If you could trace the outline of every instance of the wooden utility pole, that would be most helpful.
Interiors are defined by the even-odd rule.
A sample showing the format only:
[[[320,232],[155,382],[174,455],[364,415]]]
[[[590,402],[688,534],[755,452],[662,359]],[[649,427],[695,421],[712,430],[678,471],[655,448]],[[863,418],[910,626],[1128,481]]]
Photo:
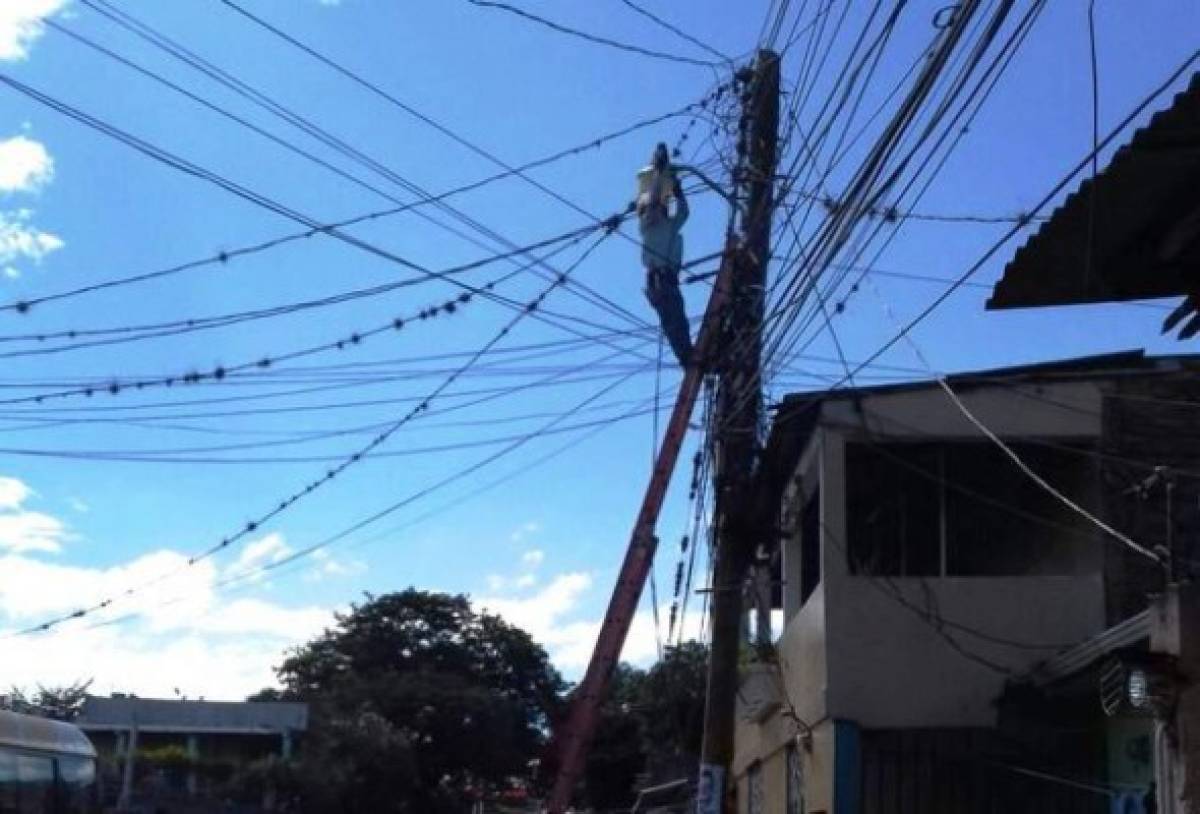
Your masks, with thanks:
[[[761,350],[767,264],[770,253],[771,218],[777,157],[780,67],[777,54],[760,50],[752,69],[739,77],[743,111],[739,136],[739,191],[747,203],[741,213],[741,246],[736,258],[717,402],[716,503],[715,507],[716,543],[711,606],[711,645],[697,807],[698,814],[720,814],[726,810],[729,768],[732,761],[742,617],[742,582],[755,545],[748,492],[754,468],[761,415]]]

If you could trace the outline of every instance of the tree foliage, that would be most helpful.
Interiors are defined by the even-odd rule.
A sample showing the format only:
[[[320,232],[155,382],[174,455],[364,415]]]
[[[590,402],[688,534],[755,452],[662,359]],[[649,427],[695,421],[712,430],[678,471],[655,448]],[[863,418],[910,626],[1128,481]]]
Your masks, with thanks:
[[[663,659],[645,672],[624,664],[619,665],[614,674],[609,697],[601,711],[596,733],[585,770],[585,797],[588,804],[598,810],[628,808],[632,803],[639,784],[651,785],[689,776],[696,771],[702,737],[708,649],[698,643],[691,642],[666,650]]]
[[[503,788],[513,777],[525,775],[529,761],[539,755],[564,685],[545,653],[526,633],[495,616],[474,611],[466,597],[409,590],[372,598],[337,617],[335,626],[289,655],[277,671],[284,687],[282,695],[258,694],[262,700],[291,699],[309,701],[313,717],[302,760],[322,766],[320,787],[301,794],[311,811],[435,812],[460,810],[465,800]]]
[[[36,692],[30,692],[13,686],[6,705],[12,711],[65,721],[73,721],[81,710],[93,680],[89,679],[64,686],[48,687],[38,684]]]

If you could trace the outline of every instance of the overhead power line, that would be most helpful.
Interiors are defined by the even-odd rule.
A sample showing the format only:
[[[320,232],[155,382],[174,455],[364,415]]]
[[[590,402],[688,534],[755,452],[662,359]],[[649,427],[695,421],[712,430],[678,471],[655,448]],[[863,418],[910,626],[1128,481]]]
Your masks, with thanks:
[[[212,265],[224,265],[238,258],[267,251],[294,242],[308,239],[331,229],[339,229],[395,215],[475,190],[525,171],[534,169],[602,147],[609,142],[687,114],[697,107],[696,103],[662,115],[639,121],[626,127],[522,165],[440,193],[427,200],[420,200],[406,205],[373,211],[339,221],[323,223],[316,227],[276,237],[266,241],[217,252],[210,256],[160,269],[115,278],[71,289],[0,305],[0,311],[14,311],[25,313],[39,305],[162,278]]]
[[[1092,154],[1103,150],[1113,141],[1159,97],[1169,89],[1200,57],[1200,50],[1196,50],[1184,59],[1167,78],[1149,93],[1078,163],[1069,170],[1031,209],[1031,214],[1039,213],[1057,197],[1079,173],[1090,165]],[[1016,224],[996,241],[940,294],[902,327],[898,332],[872,353],[855,368],[855,373],[874,362],[898,343],[938,308],[956,291],[970,280],[1022,228]]]
[[[0,404],[40,403],[79,396],[90,397],[100,394],[116,395],[133,391],[143,391],[150,388],[184,386],[224,381],[229,377],[245,371],[264,370],[281,363],[330,351],[359,347],[368,340],[381,334],[398,332],[414,322],[424,322],[442,315],[454,315],[473,302],[474,293],[490,292],[499,284],[514,276],[518,272],[512,272],[480,287],[474,292],[465,292],[439,305],[423,308],[419,311],[343,335],[337,339],[290,351],[258,356],[248,361],[217,366],[210,371],[193,370],[184,373],[144,378],[115,377],[106,384],[91,384],[27,396],[0,399]],[[36,354],[38,350],[0,354],[0,358]],[[53,352],[53,348],[41,352]]]
[[[284,498],[276,505],[245,524],[242,528],[188,559],[186,568],[217,554],[256,531],[265,523],[280,515],[354,466],[383,445],[402,428],[429,408],[430,404],[452,385],[490,349],[500,342],[527,316],[536,312],[547,297],[566,282],[567,276],[580,266],[609,234],[604,232],[570,268],[521,309],[463,364],[447,377],[420,402],[363,446],[301,489]],[[174,571],[104,599],[88,607],[44,621],[18,632],[24,634],[45,631],[72,619],[76,619],[107,607],[120,598],[132,596],[174,575]]]
[[[0,343],[36,342],[39,347],[0,352],[0,359],[52,355],[70,351],[123,344],[226,327],[263,319],[274,318],[381,296],[403,288],[426,282],[428,278],[406,278],[397,281],[343,291],[321,297],[261,308],[202,317],[192,317],[163,322],[95,328],[75,328],[46,332],[0,335]],[[454,302],[464,303],[477,295],[484,295],[511,307],[518,304],[515,299],[495,293],[495,288],[537,264],[551,259],[574,246],[586,235],[598,230],[591,225],[504,252],[441,270],[439,274],[458,275],[518,256],[530,257],[529,261],[485,284],[459,284],[465,291],[442,306],[433,306],[423,310],[433,312],[426,315],[417,314],[422,320],[439,312],[452,313],[455,309]],[[586,318],[545,309],[540,318],[546,322],[577,324],[608,330],[608,326],[599,325]],[[44,345],[52,340],[73,340],[67,344]],[[559,244],[540,256],[532,253]],[[605,341],[602,334],[597,341]],[[615,215],[618,220],[626,216]]]
[[[716,57],[726,63],[733,63],[732,59],[728,56],[669,22],[659,17],[631,0],[620,0],[624,5],[640,15],[650,20],[659,26]]]
[[[673,54],[622,42],[566,26],[509,4],[490,0],[466,0],[471,4],[480,7],[498,9],[528,20],[563,34],[593,43],[644,56],[671,62],[709,68],[721,67],[719,63]]]
[[[222,69],[136,17],[116,7],[107,0],[80,0],[83,4],[108,18],[113,22],[287,123],[319,141],[335,151],[421,199],[432,199],[431,193],[374,157],[226,70]],[[434,206],[488,240],[512,249],[514,243],[471,216],[440,200]],[[583,285],[576,283],[581,292],[568,289],[574,294],[636,324],[644,324],[644,320]],[[486,244],[422,210],[413,210],[417,216],[465,241],[486,249]],[[403,203],[400,199],[371,186],[372,191],[395,203]],[[547,265],[544,273],[537,271],[545,280],[559,271]],[[542,185],[537,186],[565,203],[572,203]],[[388,97],[394,104],[403,105],[398,99]]]
[[[550,435],[558,424],[585,409],[596,400],[611,392],[623,382],[618,381],[589,396],[542,427],[516,439],[503,450],[492,454],[433,484],[362,519],[346,529],[269,563],[265,563],[252,570],[229,575],[213,584],[214,589],[220,591],[233,586],[257,583],[262,577],[298,563],[348,538],[365,528],[491,465],[531,442]],[[464,503],[518,477],[574,448],[633,415],[627,413],[600,424],[564,444],[513,470],[410,520],[399,526],[388,529],[372,537],[361,540],[350,547],[357,548],[387,539],[396,533],[445,512],[460,509]],[[93,623],[89,629],[122,624],[141,616],[145,611],[135,611],[116,618]],[[155,607],[165,607],[185,600],[178,596],[160,603]],[[294,573],[299,569],[289,568],[284,573]]]
[[[380,296],[427,281],[425,278],[407,278],[364,288],[352,289],[321,297],[262,308],[161,322],[99,328],[80,328],[38,333],[0,335],[0,343],[25,342],[45,343],[54,340],[88,340],[70,344],[11,351],[0,353],[0,358],[50,355],[68,351],[140,341],[144,339],[178,335],[208,329],[226,327],[267,318],[273,318]],[[575,245],[596,228],[586,227],[519,248],[511,252],[488,257],[442,270],[446,274],[459,274],[479,269],[519,254],[526,254],[557,244],[562,245],[538,259],[548,259]],[[439,311],[454,313],[454,302],[464,304],[477,294],[494,292],[495,287],[529,268],[532,262],[481,285],[472,285],[456,299],[452,298],[446,304],[422,309],[434,312],[421,317],[436,316]]]
[[[472,292],[472,287],[444,273],[434,271],[365,240],[338,229],[325,227],[311,217],[301,213],[218,174],[205,169],[73,107],[11,77],[0,73],[0,82],[27,96],[172,168],[210,183],[236,196],[267,210],[303,224],[318,233],[326,234],[340,241],[377,257],[418,272],[427,279],[445,281],[464,291]],[[483,292],[479,295],[510,309],[519,309],[521,306],[489,292]],[[562,330],[578,335],[580,331],[548,319],[539,312],[532,317]],[[610,218],[604,225],[615,230],[620,218],[615,222]],[[564,275],[560,274],[552,279],[556,280]]]
[[[0,447],[0,454],[18,457],[80,461],[188,465],[265,465],[337,462],[345,459],[345,453],[297,455],[218,457],[213,453],[238,452],[255,449],[322,442],[386,427],[387,421],[373,427],[336,430],[302,438],[173,449],[99,449],[85,450]],[[368,460],[403,458],[498,446],[525,437],[524,432],[469,440],[410,447],[398,450],[378,451],[364,455]],[[548,435],[557,435],[650,415],[655,416],[668,410],[667,406],[641,408],[623,411],[617,416],[608,416],[570,424],[544,431]],[[642,371],[634,371],[616,376],[623,382]]]
[[[558,192],[527,174],[513,169],[509,164],[488,150],[402,100],[376,83],[366,78],[266,20],[250,12],[232,0],[220,0],[223,4],[286,43],[302,52],[402,111],[420,121],[463,147],[506,170],[511,170],[525,182],[571,209],[598,222],[600,218]],[[618,231],[619,235],[628,241],[641,246],[641,241]],[[104,2],[108,0],[83,0],[88,3]],[[722,92],[719,86],[714,94]]]

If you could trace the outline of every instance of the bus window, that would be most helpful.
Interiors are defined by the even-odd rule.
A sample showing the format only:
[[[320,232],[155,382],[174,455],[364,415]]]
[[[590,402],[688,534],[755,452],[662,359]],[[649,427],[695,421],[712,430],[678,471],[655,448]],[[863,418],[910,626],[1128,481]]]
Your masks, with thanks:
[[[0,748],[0,814],[18,814],[19,810],[17,806],[17,793],[16,756],[12,753]]]
[[[58,811],[62,814],[86,814],[91,811],[95,779],[95,761],[89,758],[70,756],[57,757],[59,780],[60,805]]]
[[[39,756],[18,754],[16,758],[19,804],[18,811],[22,814],[44,814],[53,810],[54,776],[54,766],[52,758]]]

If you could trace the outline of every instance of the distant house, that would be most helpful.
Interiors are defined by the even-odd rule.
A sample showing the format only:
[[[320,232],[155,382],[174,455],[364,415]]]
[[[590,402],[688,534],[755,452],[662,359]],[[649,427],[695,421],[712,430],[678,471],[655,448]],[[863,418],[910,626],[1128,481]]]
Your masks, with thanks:
[[[847,814],[1106,811],[1119,793],[1144,798],[1153,780],[1150,716],[1110,699],[1107,716],[1102,705],[1106,677],[1148,649],[1147,594],[1164,588],[1164,567],[1118,544],[1023,473],[999,446],[979,433],[935,381],[794,395],[781,404],[763,459],[762,513],[775,541],[759,550],[753,638],[767,646],[750,649],[742,677],[733,772],[742,814],[773,812]],[[949,384],[972,412],[1033,470],[1087,512],[1165,553],[1170,540],[1179,565],[1199,561],[1200,357],[1149,358],[1137,352],[949,377]],[[1173,490],[1161,487],[1173,471]]]
[[[76,722],[94,744],[102,762],[109,770],[108,791],[119,788],[131,743],[135,744],[137,757],[133,763],[142,763],[135,773],[134,797],[161,796],[205,797],[215,781],[268,756],[291,757],[297,737],[308,727],[308,704],[287,702],[228,702],[152,699],[115,695],[111,697],[88,696]]]

